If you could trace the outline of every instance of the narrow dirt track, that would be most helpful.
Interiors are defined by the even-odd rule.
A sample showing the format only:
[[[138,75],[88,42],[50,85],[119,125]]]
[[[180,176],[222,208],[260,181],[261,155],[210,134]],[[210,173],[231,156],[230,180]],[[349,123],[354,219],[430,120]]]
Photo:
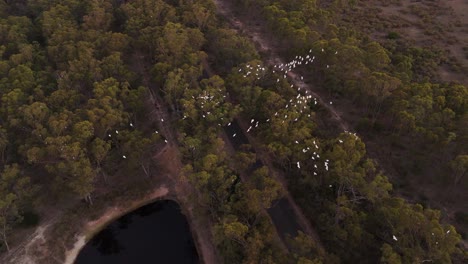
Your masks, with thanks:
[[[213,1],[217,8],[218,13],[229,21],[233,28],[239,32],[247,35],[257,44],[257,48],[262,52],[269,55],[266,59],[266,63],[270,66],[285,64],[284,60],[279,56],[276,49],[267,39],[263,34],[260,26],[255,25],[255,23],[243,22],[238,18],[236,16],[231,5],[228,0],[213,0]],[[300,79],[300,74],[292,70],[287,73],[289,81],[297,87],[307,90],[309,94],[316,98],[319,103],[330,113],[333,120],[337,122],[337,123],[343,131],[351,131],[349,124],[342,119],[340,112],[322,98],[319,94],[315,92],[312,86]]]
[[[147,69],[141,63],[145,58],[139,54],[134,56],[140,57],[138,71],[143,78],[144,85],[149,88],[152,102],[155,108],[150,117],[157,119],[160,134],[165,138],[167,146],[164,152],[164,165],[168,175],[174,183],[174,191],[184,214],[186,215],[197,249],[201,262],[208,264],[221,263],[214,244],[211,229],[212,224],[209,219],[203,219],[199,216],[195,216],[193,204],[190,200],[190,195],[196,193],[196,190],[190,185],[188,181],[184,180],[181,174],[183,166],[181,159],[181,155],[178,148],[177,132],[171,124],[173,119],[166,106],[163,99],[157,94],[158,89],[150,80],[150,75]]]
[[[276,51],[274,48],[266,39],[262,34],[261,30],[256,26],[252,26],[239,20],[234,14],[230,5],[226,0],[213,0],[220,15],[226,18],[236,30],[250,36],[253,41],[257,44],[257,48],[262,52],[269,55],[266,59],[266,63],[271,66],[285,64],[285,62],[278,56]],[[258,156],[262,161],[282,184],[286,192],[285,197],[292,207],[297,221],[302,227],[305,232],[314,239],[319,246],[323,251],[323,246],[315,229],[307,219],[300,208],[295,202],[288,190],[285,176],[274,168],[267,156],[255,143],[254,139],[247,135]],[[312,96],[316,97],[318,102],[330,113],[332,117],[343,131],[350,131],[349,125],[342,119],[338,111],[329,104],[326,103],[317,93],[313,91],[310,85],[301,80],[300,75],[293,70],[287,73],[290,82],[296,86],[307,90]],[[246,128],[244,124],[243,128],[244,132]]]

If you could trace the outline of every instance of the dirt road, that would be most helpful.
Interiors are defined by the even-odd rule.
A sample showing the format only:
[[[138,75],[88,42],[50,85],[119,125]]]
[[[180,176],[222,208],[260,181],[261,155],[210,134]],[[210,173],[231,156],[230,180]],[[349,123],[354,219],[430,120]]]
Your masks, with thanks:
[[[163,136],[167,146],[164,155],[160,155],[161,162],[164,167],[166,172],[173,182],[173,188],[184,215],[186,215],[197,249],[200,259],[207,264],[212,264],[221,263],[214,244],[211,229],[213,225],[207,217],[202,218],[200,215],[195,216],[193,202],[190,197],[192,195],[196,196],[196,190],[189,182],[182,177],[181,173],[183,166],[181,159],[181,155],[178,148],[177,132],[172,125],[173,116],[169,112],[163,100],[157,93],[158,89],[150,80],[148,68],[143,66],[144,57],[139,54],[134,55],[138,58],[138,64],[135,69],[143,78],[144,85],[149,88],[151,99],[155,109],[152,112],[151,118],[156,119],[158,123],[159,133]]]
[[[266,59],[266,63],[270,66],[285,64],[284,60],[279,56],[277,50],[267,39],[263,34],[260,26],[251,21],[241,21],[234,13],[231,4],[226,0],[213,0],[220,15],[226,18],[237,31],[245,34],[250,37],[257,46],[258,49],[262,52],[269,55]],[[293,70],[292,70],[286,74],[289,78],[289,81],[297,87],[307,90],[309,94],[316,98],[319,103],[330,113],[333,120],[335,120],[343,131],[351,131],[349,124],[341,118],[341,113],[322,97],[314,91],[314,87],[302,80],[301,79],[299,74]]]

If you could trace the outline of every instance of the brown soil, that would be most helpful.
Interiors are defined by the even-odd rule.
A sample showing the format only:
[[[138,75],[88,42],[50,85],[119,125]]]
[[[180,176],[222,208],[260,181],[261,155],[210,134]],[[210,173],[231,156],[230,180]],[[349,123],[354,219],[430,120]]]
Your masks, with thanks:
[[[356,12],[350,14],[358,14],[365,17],[371,11],[377,9],[379,20],[385,24],[384,31],[379,27],[373,27],[372,22],[365,30],[378,41],[384,41],[389,32],[398,32],[404,39],[417,46],[424,47],[433,47],[438,48],[444,51],[450,63],[458,64],[461,68],[458,72],[450,67],[446,64],[439,65],[438,72],[442,81],[449,82],[456,81],[468,86],[468,79],[466,75],[468,68],[468,58],[463,48],[468,48],[468,1],[462,0],[408,1],[410,0],[401,0],[399,5],[396,0],[389,4],[390,1],[374,0],[362,1]],[[357,21],[356,26],[361,27]]]
[[[181,155],[177,147],[179,145],[178,141],[177,132],[172,126],[173,118],[168,111],[163,99],[154,91],[158,90],[150,80],[149,67],[143,64],[145,60],[143,56],[137,52],[134,56],[138,59],[134,70],[142,75],[144,84],[148,87],[151,95],[150,99],[156,109],[152,113],[152,119],[157,121],[160,134],[163,136],[167,145],[162,155],[158,155],[158,164],[162,167],[161,172],[168,176],[173,187],[175,195],[189,223],[200,257],[204,263],[210,264],[213,263],[220,263],[220,259],[213,241],[212,231],[211,228],[213,224],[210,218],[202,213],[201,210],[197,210],[197,215],[195,215],[195,205],[191,197],[196,197],[196,189],[187,181],[187,177],[181,173],[183,166],[181,159]]]
[[[441,80],[447,82],[458,82],[468,86],[468,79],[466,73],[468,69],[468,53],[463,48],[468,49],[468,1],[462,0],[448,0],[418,1],[400,0],[401,4],[393,3],[383,4],[390,1],[377,0],[361,1],[362,4],[355,13],[351,12],[351,16],[359,14],[365,17],[370,8],[379,8],[378,17],[387,27],[382,33],[371,27],[363,29],[380,42],[384,42],[389,31],[398,32],[403,39],[416,46],[437,48],[445,51],[450,63],[460,65],[460,72],[455,71],[448,63],[439,64],[438,73]],[[374,138],[370,135],[366,135],[365,142],[370,156],[380,161],[380,164],[394,183],[399,182],[406,186],[396,189],[400,195],[413,202],[424,202],[428,206],[441,210],[444,221],[451,223],[464,233],[468,233],[468,226],[457,224],[454,215],[456,211],[468,212],[468,194],[466,190],[466,183],[455,186],[445,183],[441,183],[440,175],[446,162],[443,157],[435,157],[440,153],[428,150],[423,154],[434,162],[424,164],[418,173],[414,173],[400,170],[411,168],[410,161],[401,158],[413,156],[412,150],[399,150],[392,146],[392,139],[388,137],[383,137],[379,139]],[[358,116],[351,115],[348,111],[344,111],[344,119],[349,121],[358,120]],[[339,104],[340,109],[353,109],[353,106],[344,102]],[[403,146],[411,146],[413,142],[409,140],[405,142],[397,142]],[[355,26],[360,27],[358,21]]]
[[[252,38],[260,52],[269,54],[265,61],[271,66],[281,64],[285,62],[277,55],[275,45],[266,38],[264,36],[261,29],[257,24],[245,19],[239,19],[234,15],[230,6],[226,1],[214,0],[219,13],[230,21],[234,28]],[[272,159],[258,147],[254,138],[247,135],[249,141],[256,150],[257,156],[269,169],[272,174],[281,182],[285,191],[285,197],[292,206],[297,221],[309,236],[313,238],[321,250],[323,250],[323,246],[317,233],[311,224],[307,219],[300,208],[295,202],[288,190],[286,178],[282,173],[275,169],[270,159]],[[312,96],[316,97],[318,102],[322,104],[325,109],[331,114],[330,117],[343,131],[348,131],[349,127],[345,121],[341,119],[341,114],[333,107],[329,104],[325,103],[325,100],[313,90],[311,86],[300,79],[300,75],[294,71],[290,71],[287,75],[292,83],[297,87],[301,87],[309,91]],[[247,127],[243,125],[241,120],[239,118],[239,124],[245,131]]]
[[[255,149],[257,155],[257,159],[261,160],[264,165],[268,167],[270,174],[274,176],[282,185],[282,186],[285,191],[284,197],[286,198],[293,209],[294,213],[294,217],[306,234],[312,238],[316,243],[321,253],[325,252],[323,245],[317,232],[310,222],[304,214],[301,208],[297,205],[292,196],[288,190],[288,185],[286,177],[282,171],[277,170],[274,166],[272,162],[273,158],[267,154],[267,152],[257,143],[257,139],[250,135],[251,134],[246,133],[246,136],[254,149]],[[248,125],[246,125],[246,122],[239,119],[239,126],[246,132]]]

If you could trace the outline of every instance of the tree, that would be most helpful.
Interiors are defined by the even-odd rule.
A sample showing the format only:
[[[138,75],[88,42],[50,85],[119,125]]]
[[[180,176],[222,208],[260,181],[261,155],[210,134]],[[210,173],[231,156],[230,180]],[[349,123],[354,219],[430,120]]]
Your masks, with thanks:
[[[67,171],[66,178],[67,184],[71,189],[73,191],[78,194],[80,198],[84,198],[89,204],[93,204],[91,194],[94,189],[94,182],[97,171],[92,166],[90,160],[86,157],[81,157],[77,160],[68,161],[65,166]]]
[[[193,3],[192,5],[191,3],[191,10],[185,12],[183,18],[185,23],[189,24],[193,24],[197,26],[200,30],[204,30],[211,21],[213,17],[212,11],[208,9],[201,4],[197,3]]]
[[[316,244],[313,239],[305,234],[301,231],[299,231],[298,235],[292,239],[289,239],[289,243],[295,259],[300,263],[304,263],[317,264],[321,263],[319,259],[316,258],[319,252],[319,250]]]
[[[73,138],[77,141],[84,145],[86,145],[90,139],[94,137],[94,128],[92,123],[88,121],[80,121],[82,122],[78,122],[73,125]]]
[[[229,216],[224,217],[220,222],[213,227],[214,235],[214,241],[223,258],[225,263],[241,263],[243,258],[243,248],[245,244],[245,239],[244,237],[248,230],[248,227],[238,222],[236,216],[232,215],[227,215]]]
[[[22,220],[21,213],[22,209],[28,198],[32,196],[33,192],[33,189],[30,183],[30,179],[22,174],[21,170],[18,164],[5,165],[0,175],[1,180],[0,183],[0,238],[9,252],[10,248],[8,242],[8,234],[14,224],[19,222]]]
[[[252,208],[257,208],[251,211],[255,211],[259,212],[272,206],[273,201],[280,199],[284,194],[284,190],[281,184],[271,176],[269,172],[267,167],[264,166],[256,170],[255,170],[251,176],[247,185],[249,189],[248,194],[249,200],[249,204],[251,204]]]
[[[459,184],[466,175],[468,171],[468,155],[458,155],[455,159],[450,162],[450,166],[453,172],[454,184]]]
[[[409,204],[401,198],[386,198],[376,205],[375,212],[372,216],[371,220],[373,225],[376,225],[376,236],[383,240],[392,247],[394,251],[401,255],[403,263],[413,263],[428,260],[435,262],[446,263],[450,263],[451,255],[459,251],[456,246],[460,241],[461,237],[452,226],[440,224],[440,212],[432,209],[424,209],[420,204]],[[392,255],[387,248],[386,257]],[[398,240],[392,239],[394,235]]]
[[[84,21],[82,26],[84,30],[107,31],[109,28],[113,19],[112,14],[112,6],[110,2],[106,1],[97,1],[95,0],[90,2],[89,12],[83,17],[83,21]]]
[[[180,108],[179,101],[182,97],[186,89],[189,88],[189,84],[185,81],[183,69],[179,68],[175,70],[168,73],[164,86],[164,91],[165,95],[164,97],[166,101],[171,107],[174,111],[178,112]]]
[[[128,123],[128,113],[124,111],[124,106],[123,101],[127,98],[128,92],[128,88],[126,83],[118,83],[114,78],[110,78],[96,83],[95,82],[93,92],[95,98],[88,100],[88,110],[86,111],[89,121],[93,122],[95,134],[101,138],[105,136],[108,130],[120,124]]]
[[[153,162],[151,153],[155,146],[160,140],[159,134],[152,134],[151,137],[147,137],[143,136],[142,132],[138,130],[132,130],[119,133],[119,140],[124,142],[121,146],[121,150],[123,154],[128,154],[127,163],[127,167],[131,169],[138,167],[141,167],[147,177],[151,177],[150,167]]]
[[[214,67],[224,69],[228,69],[241,63],[249,61],[259,57],[254,45],[245,38],[239,36],[234,29],[217,28],[212,34],[207,34],[208,39],[207,43],[209,54],[213,54],[214,63]]]
[[[105,141],[99,138],[95,138],[91,143],[90,149],[90,153],[97,167],[97,171],[102,173],[104,176],[104,180],[107,181],[107,178],[105,173],[102,169],[102,164],[105,159],[107,156],[111,148],[111,145],[109,141]]]
[[[380,261],[383,264],[401,264],[401,258],[399,254],[395,252],[391,246],[389,244],[385,243],[384,243],[381,248],[382,254]]]
[[[24,123],[30,127],[33,128],[41,128],[45,123],[46,118],[48,118],[50,111],[48,107],[45,103],[41,102],[35,102],[29,105],[26,105],[20,108],[19,111],[23,118]]]
[[[7,130],[1,127],[0,125],[0,165],[3,165],[5,162],[5,155],[6,149],[9,143],[7,134]]]
[[[53,136],[62,136],[72,126],[74,116],[73,113],[67,110],[65,110],[61,112],[55,112],[49,117],[48,122],[48,129]]]

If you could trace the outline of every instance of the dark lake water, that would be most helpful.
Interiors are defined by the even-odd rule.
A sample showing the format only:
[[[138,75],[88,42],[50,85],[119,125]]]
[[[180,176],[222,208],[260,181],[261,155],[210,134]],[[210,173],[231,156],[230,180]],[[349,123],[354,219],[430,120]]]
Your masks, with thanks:
[[[176,202],[165,200],[153,203],[140,208],[116,220],[99,233],[90,241],[86,245],[81,251],[76,259],[75,264],[114,264],[118,263],[153,264],[175,264],[182,263],[192,264],[199,263],[199,258],[185,216],[181,214],[180,208]]]

